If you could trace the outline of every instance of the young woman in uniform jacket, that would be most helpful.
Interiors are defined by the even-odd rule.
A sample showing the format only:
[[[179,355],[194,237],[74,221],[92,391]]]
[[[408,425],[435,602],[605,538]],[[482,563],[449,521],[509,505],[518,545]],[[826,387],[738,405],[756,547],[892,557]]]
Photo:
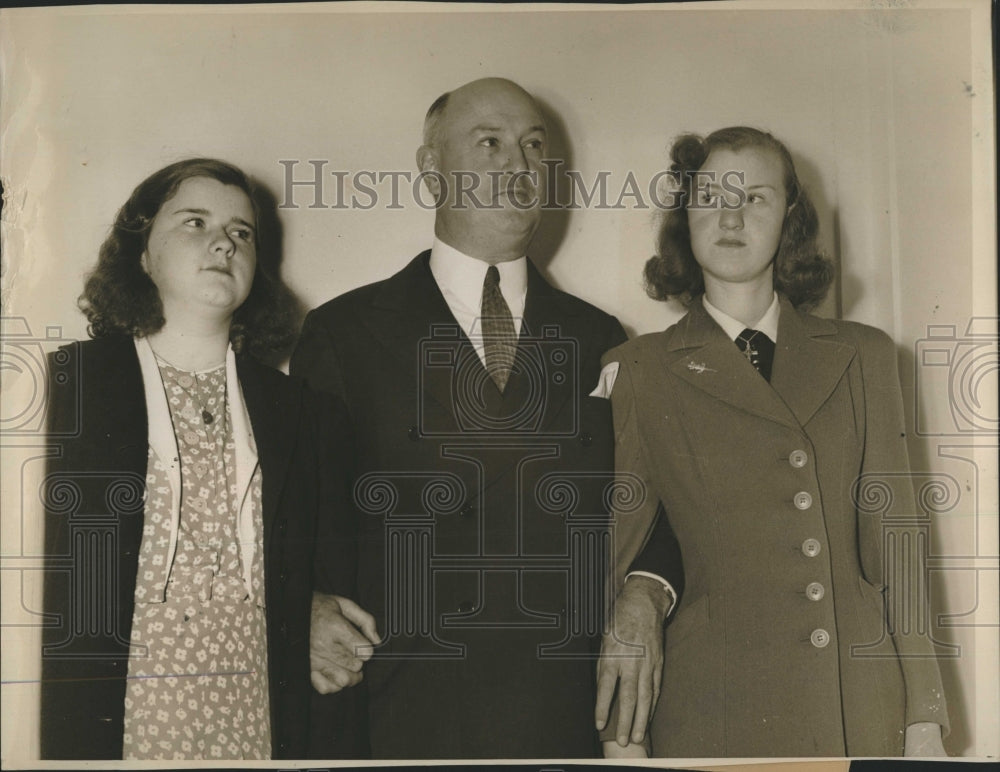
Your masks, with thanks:
[[[679,174],[684,207],[667,213],[658,252],[646,265],[647,290],[655,299],[680,298],[690,305],[686,316],[662,333],[641,336],[607,353],[603,361],[612,392],[618,470],[642,477],[650,495],[639,514],[618,517],[617,566],[626,566],[648,537],[660,504],[681,546],[687,590],[665,635],[663,683],[650,725],[652,755],[661,757],[866,756],[942,755],[941,734],[948,724],[938,669],[929,634],[901,615],[904,598],[924,586],[917,544],[908,552],[901,537],[916,510],[910,481],[895,347],[889,336],[867,325],[814,317],[801,310],[824,297],[833,269],[816,248],[817,219],[784,145],[765,132],[736,126],[702,137],[683,135],[672,148],[673,171]],[[620,748],[614,741],[604,743],[609,754],[644,752],[641,747]],[[910,576],[914,586],[893,586],[888,577]]]
[[[57,449],[46,479],[46,571],[41,730],[42,758],[105,759],[259,759],[304,756],[309,700],[309,615],[313,588],[330,578],[313,575],[313,549],[336,549],[328,522],[317,535],[317,516],[340,496],[336,482],[320,482],[321,459],[327,474],[341,467],[342,422],[329,401],[318,402],[302,383],[256,362],[254,357],[285,343],[294,328],[257,230],[260,219],[250,183],[239,169],[212,159],[190,159],[161,169],[138,186],[119,213],[80,300],[94,340],[64,347],[51,356],[49,429]]]

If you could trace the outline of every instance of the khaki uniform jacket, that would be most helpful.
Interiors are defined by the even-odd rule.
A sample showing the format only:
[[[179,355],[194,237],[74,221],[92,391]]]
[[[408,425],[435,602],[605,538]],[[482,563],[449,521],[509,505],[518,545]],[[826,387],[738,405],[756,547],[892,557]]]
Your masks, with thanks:
[[[606,353],[603,363],[621,363],[612,394],[618,471],[639,476],[648,491],[643,505],[616,514],[616,566],[626,566],[648,537],[661,501],[682,549],[686,591],[666,634],[662,689],[651,723],[652,755],[664,757],[902,755],[905,725],[922,720],[948,726],[939,673],[928,632],[919,629],[927,608],[896,585],[887,587],[887,576],[906,577],[909,594],[926,587],[921,559],[927,552],[927,531],[916,525],[894,344],[885,334],[869,326],[800,314],[783,297],[771,384],[766,383],[696,299],[687,315],[664,332],[642,336]],[[895,635],[888,632],[886,616],[896,624]]]

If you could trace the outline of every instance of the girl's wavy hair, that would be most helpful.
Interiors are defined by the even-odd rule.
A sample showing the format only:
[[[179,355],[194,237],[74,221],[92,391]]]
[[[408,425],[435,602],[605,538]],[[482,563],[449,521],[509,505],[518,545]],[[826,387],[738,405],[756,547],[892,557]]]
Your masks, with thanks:
[[[230,331],[230,340],[236,353],[244,353],[266,361],[289,344],[295,335],[295,311],[293,298],[279,279],[279,249],[266,232],[261,214],[261,192],[240,169],[223,161],[206,158],[193,158],[174,163],[155,172],[139,184],[118,212],[110,232],[100,248],[97,265],[87,278],[78,305],[89,320],[88,333],[94,338],[123,334],[140,338],[156,332],[166,323],[158,288],[141,265],[141,256],[146,249],[153,221],[163,205],[175,194],[183,180],[204,176],[241,189],[249,197],[255,216],[256,269],[248,297],[234,314]]]
[[[720,129],[703,138],[694,134],[685,134],[676,139],[671,149],[671,171],[681,184],[676,199],[680,205],[669,210],[664,215],[657,242],[657,254],[646,262],[644,273],[647,295],[658,300],[676,298],[686,304],[705,291],[703,273],[692,252],[687,209],[694,196],[696,181],[695,174],[704,164],[711,152],[718,149],[737,151],[750,147],[773,150],[782,161],[787,208],[778,249],[774,261],[774,288],[786,296],[794,306],[806,309],[817,305],[825,295],[833,279],[833,265],[817,246],[818,220],[814,206],[798,179],[790,153],[784,144],[767,132],[748,127],[737,126]]]

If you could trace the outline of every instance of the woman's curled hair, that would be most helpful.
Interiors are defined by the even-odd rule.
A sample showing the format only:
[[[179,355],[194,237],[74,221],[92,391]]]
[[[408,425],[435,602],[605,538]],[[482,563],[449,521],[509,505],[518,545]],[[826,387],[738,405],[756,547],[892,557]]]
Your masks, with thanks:
[[[97,266],[88,276],[78,304],[89,321],[88,332],[94,338],[116,335],[143,337],[159,331],[165,323],[162,301],[156,285],[141,265],[141,257],[147,247],[150,230],[157,214],[185,180],[204,176],[240,189],[249,197],[256,220],[255,236],[257,257],[254,278],[247,298],[234,314],[229,338],[235,351],[266,360],[291,342],[295,334],[295,301],[278,276],[278,248],[263,232],[260,192],[240,169],[223,161],[206,158],[191,158],[164,167],[141,182],[118,212],[110,232],[100,248]]]
[[[774,288],[789,299],[794,306],[806,309],[819,304],[833,280],[833,265],[817,246],[818,219],[815,209],[797,176],[791,156],[784,144],[768,133],[754,128],[738,126],[718,130],[703,138],[694,134],[685,134],[676,139],[671,149],[671,171],[680,184],[675,206],[665,212],[658,236],[657,254],[646,262],[644,273],[647,295],[658,300],[676,298],[686,303],[704,292],[704,277],[692,251],[687,209],[695,193],[696,173],[715,149],[738,151],[747,148],[767,149],[775,152],[782,161],[787,207],[778,249],[774,261]]]

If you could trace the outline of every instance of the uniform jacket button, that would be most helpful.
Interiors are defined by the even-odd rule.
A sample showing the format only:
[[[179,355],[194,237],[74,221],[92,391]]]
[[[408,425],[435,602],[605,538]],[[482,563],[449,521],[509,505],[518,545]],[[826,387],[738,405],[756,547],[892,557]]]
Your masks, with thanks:
[[[825,630],[820,628],[813,631],[810,636],[810,641],[815,648],[824,648],[830,643],[830,634]]]
[[[796,449],[789,454],[788,461],[793,468],[801,468],[805,466],[808,460],[808,456],[806,452],[800,449]]]
[[[458,606],[458,612],[465,614],[470,613],[475,609],[474,604],[470,601],[462,601]]]
[[[593,439],[591,433],[584,431],[580,436],[580,441],[583,446],[588,447],[592,445]]]
[[[825,596],[825,589],[821,583],[817,582],[810,582],[806,588],[806,596],[812,601],[819,601]]]
[[[415,442],[420,440],[421,436],[418,426],[411,426],[407,431],[407,435],[410,440]]]
[[[801,550],[804,555],[808,557],[815,557],[821,552],[821,545],[819,541],[813,538],[807,538],[802,544]]]
[[[813,500],[811,495],[805,491],[801,491],[795,495],[793,501],[796,508],[802,511],[808,510],[812,505]]]
[[[467,503],[462,508],[459,513],[461,517],[466,518],[471,517],[474,512],[472,505]]]

